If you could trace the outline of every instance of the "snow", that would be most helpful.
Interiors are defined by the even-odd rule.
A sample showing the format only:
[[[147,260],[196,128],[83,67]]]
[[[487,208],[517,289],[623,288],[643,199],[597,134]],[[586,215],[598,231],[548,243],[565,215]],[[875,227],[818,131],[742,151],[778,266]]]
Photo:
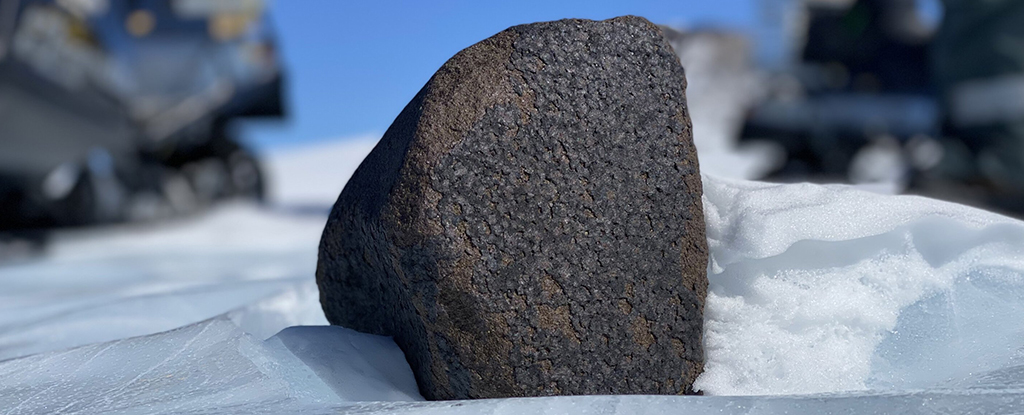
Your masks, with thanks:
[[[865,390],[910,390],[937,387],[966,379],[972,373],[1019,364],[1024,355],[1024,286],[1024,224],[1005,217],[959,205],[911,196],[883,196],[843,186],[779,185],[705,178],[705,207],[711,259],[706,317],[707,367],[695,386],[714,395],[794,394]]]
[[[697,30],[668,37],[682,64],[686,69],[688,109],[693,126],[693,136],[702,172],[716,176],[740,179],[754,179],[761,178],[781,166],[786,157],[785,150],[776,143],[766,141],[738,143],[743,121],[750,108],[767,93],[765,86],[767,77],[753,67],[750,57],[750,46],[745,38],[736,34],[711,30]]]
[[[43,260],[0,266],[0,360],[25,355],[170,330],[247,306],[275,309],[280,321],[289,325],[325,323],[322,314],[318,312],[316,288],[309,277],[315,271],[316,249],[325,218],[276,214],[249,205],[228,205],[201,217],[185,219],[150,226],[124,227],[92,233],[76,232],[58,235]],[[260,299],[284,298],[270,305],[261,306]]]
[[[711,257],[705,333],[707,365],[697,384],[708,396],[606,396],[486,400],[462,402],[422,402],[403,356],[390,339],[325,325],[314,280],[317,243],[331,202],[374,140],[363,139],[271,154],[268,163],[280,185],[270,206],[226,205],[198,217],[153,224],[58,233],[44,257],[0,266],[0,414],[43,413],[283,413],[666,413],[980,413],[1016,411],[1024,405],[1024,240],[1023,222],[971,208],[917,197],[874,194],[850,187],[801,184],[777,185],[704,176],[704,200]]]
[[[143,413],[227,411],[234,413],[280,413],[284,411],[302,411],[343,404],[357,398],[377,401],[422,399],[416,392],[411,370],[401,357],[401,351],[390,339],[327,326],[290,328],[264,342],[243,331],[227,317],[219,317],[155,335],[92,345],[15,360],[0,365],[0,406],[10,413],[103,413],[110,412]],[[328,385],[325,380],[338,381]]]
[[[319,145],[290,148],[278,151],[269,155],[264,165],[270,179],[271,199],[279,203],[291,205],[325,205],[329,208],[337,198],[348,179],[362,160],[372,149],[380,135],[368,135],[348,139],[331,141]]]
[[[390,338],[363,334],[349,329],[335,326],[304,326],[286,328],[266,342],[282,345],[296,356],[333,390],[338,397],[346,401],[406,401],[423,400],[409,366],[402,352]]]

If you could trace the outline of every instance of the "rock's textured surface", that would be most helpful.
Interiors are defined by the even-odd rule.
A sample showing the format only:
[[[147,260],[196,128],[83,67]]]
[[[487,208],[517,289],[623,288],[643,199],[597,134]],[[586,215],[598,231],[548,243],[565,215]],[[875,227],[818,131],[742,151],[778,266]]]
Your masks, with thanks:
[[[684,70],[658,28],[639,17],[622,17],[606,21],[566,20],[513,27],[466,49],[449,60],[406,107],[349,181],[334,207],[321,242],[317,276],[324,310],[330,322],[365,332],[392,336],[405,352],[425,397],[431,400],[569,394],[672,394],[686,392],[703,367],[702,316],[706,287],[707,252],[700,197],[701,186],[686,107]]]

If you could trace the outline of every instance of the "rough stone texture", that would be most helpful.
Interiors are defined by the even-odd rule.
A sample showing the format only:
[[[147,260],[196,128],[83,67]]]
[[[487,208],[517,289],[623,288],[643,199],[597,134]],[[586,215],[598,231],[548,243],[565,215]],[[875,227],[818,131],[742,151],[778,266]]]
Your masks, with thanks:
[[[332,211],[321,242],[317,276],[324,310],[330,322],[365,332],[393,336],[410,361],[423,395],[430,400],[580,394],[684,394],[703,367],[702,317],[706,286],[707,251],[701,205],[701,186],[686,105],[684,70],[658,28],[639,17],[622,17],[606,21],[566,20],[513,27],[466,49],[449,60],[406,107],[347,184]]]

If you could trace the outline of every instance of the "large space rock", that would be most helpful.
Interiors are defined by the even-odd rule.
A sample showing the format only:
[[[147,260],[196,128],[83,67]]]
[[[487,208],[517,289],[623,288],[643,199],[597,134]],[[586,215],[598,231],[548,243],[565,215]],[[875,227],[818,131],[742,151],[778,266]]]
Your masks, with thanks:
[[[321,242],[317,275],[322,305],[329,322],[369,333],[392,336],[407,356],[423,395],[429,399],[452,399],[581,394],[673,394],[686,393],[703,367],[702,329],[706,279],[707,250],[701,204],[701,185],[686,104],[684,71],[659,29],[640,17],[623,17],[605,21],[565,20],[512,27],[458,53],[445,64],[405,108],[348,182],[332,211]]]

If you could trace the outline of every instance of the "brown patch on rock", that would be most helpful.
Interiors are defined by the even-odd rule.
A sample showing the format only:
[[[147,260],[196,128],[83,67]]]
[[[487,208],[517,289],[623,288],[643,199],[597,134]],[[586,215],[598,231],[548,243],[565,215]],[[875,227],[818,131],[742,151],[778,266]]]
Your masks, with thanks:
[[[618,306],[620,310],[621,310],[623,314],[630,314],[632,310],[632,307],[628,301],[624,299],[620,299],[619,301],[618,299]]]
[[[634,341],[646,350],[657,341],[651,331],[650,322],[643,317],[638,316],[632,320],[631,328]]]
[[[580,342],[578,335],[572,325],[569,312],[569,307],[565,305],[555,308],[545,305],[541,305],[536,307],[538,316],[538,326],[544,329],[561,332],[566,337],[573,341],[574,343],[579,344]]]

